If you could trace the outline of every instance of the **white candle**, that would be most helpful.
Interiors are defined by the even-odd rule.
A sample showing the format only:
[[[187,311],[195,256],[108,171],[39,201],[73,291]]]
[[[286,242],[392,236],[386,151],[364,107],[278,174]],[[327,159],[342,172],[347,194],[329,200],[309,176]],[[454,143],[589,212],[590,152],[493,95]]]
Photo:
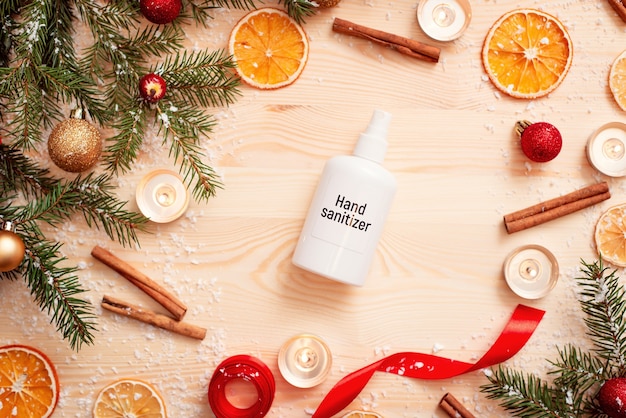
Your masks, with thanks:
[[[417,19],[423,31],[431,38],[442,41],[449,41],[460,37],[463,32],[467,27],[471,18],[471,6],[467,0],[420,0],[417,11]]]
[[[161,223],[170,222],[180,217],[186,210],[188,206],[190,198],[189,192],[185,185],[181,176],[174,172],[168,170],[160,169],[152,172],[143,177],[138,186],[136,192],[136,199],[138,207],[142,214],[154,222]]]
[[[595,131],[590,137],[587,146],[587,157],[591,164],[599,171],[607,176],[616,177],[621,177],[626,175],[626,125],[618,122],[612,122],[604,125]]]
[[[294,386],[301,388],[309,388],[320,384],[326,377],[330,370],[332,362],[332,358],[329,350],[326,344],[319,338],[313,335],[303,334],[294,337],[288,340],[281,348],[278,354],[278,363],[279,369],[285,380]]]
[[[546,296],[555,285],[558,279],[559,269],[557,261],[553,254],[545,248],[537,245],[528,245],[516,249],[507,256],[504,265],[504,271],[505,279],[510,288],[519,296],[529,299],[537,299]]]

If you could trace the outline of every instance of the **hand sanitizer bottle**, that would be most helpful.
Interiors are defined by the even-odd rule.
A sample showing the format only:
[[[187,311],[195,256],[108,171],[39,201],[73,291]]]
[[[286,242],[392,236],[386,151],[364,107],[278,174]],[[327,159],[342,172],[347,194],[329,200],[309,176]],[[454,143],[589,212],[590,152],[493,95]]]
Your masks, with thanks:
[[[360,136],[352,155],[340,156],[329,159],[325,166],[297,244],[292,261],[295,265],[328,278],[341,282],[358,286],[363,285],[366,278],[396,190],[396,180],[382,165],[387,149],[387,134],[391,115],[381,110],[375,110],[368,127]]]

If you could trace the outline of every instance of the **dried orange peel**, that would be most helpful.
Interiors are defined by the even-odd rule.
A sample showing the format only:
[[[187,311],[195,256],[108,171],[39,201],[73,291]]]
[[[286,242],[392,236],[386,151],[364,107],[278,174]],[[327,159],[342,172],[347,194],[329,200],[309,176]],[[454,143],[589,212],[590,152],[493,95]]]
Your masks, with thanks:
[[[148,383],[141,380],[133,379],[122,379],[112,383],[101,390],[98,395],[93,408],[93,418],[125,418],[129,417],[140,418],[166,418],[166,407],[161,395],[155,387]]]
[[[626,49],[615,59],[611,67],[609,75],[609,86],[615,100],[622,110],[626,110]]]
[[[261,89],[276,89],[292,84],[301,74],[308,60],[309,48],[308,38],[301,25],[299,24],[285,12],[275,8],[268,7],[255,10],[245,15],[234,27],[231,32],[228,45],[229,52],[233,57],[236,63],[236,72],[244,82],[251,86]]]
[[[35,348],[21,345],[10,345],[0,347],[0,416],[15,418],[46,418],[51,416],[55,409],[59,398],[59,380],[53,364],[47,356]]]
[[[615,265],[621,267],[626,267],[626,204],[622,204],[610,208],[601,215],[596,225],[595,234],[595,238],[596,248],[602,259]]]
[[[573,58],[573,43],[564,25],[556,18],[542,11],[524,8],[510,11],[501,16],[492,26],[485,37],[482,53],[483,66],[490,80],[497,89],[513,97],[527,99],[533,99],[545,96],[557,88],[563,81],[571,66]]]
[[[351,411],[341,417],[343,418],[383,418],[382,416],[377,413],[369,411]]]

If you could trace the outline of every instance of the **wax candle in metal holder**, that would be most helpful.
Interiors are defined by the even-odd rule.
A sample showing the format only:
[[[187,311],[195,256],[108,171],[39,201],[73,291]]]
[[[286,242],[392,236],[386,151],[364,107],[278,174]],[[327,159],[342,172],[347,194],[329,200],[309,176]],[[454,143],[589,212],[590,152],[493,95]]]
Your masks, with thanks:
[[[608,176],[615,177],[621,177],[626,175],[626,124],[618,122],[612,122],[604,125],[597,129],[590,137],[587,144],[587,156],[590,163],[600,172]]]
[[[427,35],[433,39],[441,41],[450,41],[459,38],[468,27],[471,19],[471,6],[468,0],[420,0],[417,9],[417,19],[421,28]]]
[[[328,347],[319,337],[308,334],[302,334],[291,338],[282,346],[278,354],[278,365],[281,373],[285,380],[294,386],[301,388],[309,388],[317,385],[324,381],[330,371],[332,363],[332,359],[330,351]]]
[[[507,257],[504,264],[504,273],[506,281],[513,292],[522,297],[528,299],[537,299],[546,296],[554,287],[558,281],[559,269],[557,261],[553,254],[544,247],[537,245],[527,245],[518,248],[511,252]]]
[[[190,193],[185,185],[181,176],[175,172],[164,169],[159,169],[149,173],[143,177],[137,187],[136,194],[136,198],[137,204],[141,213],[152,221],[158,223],[165,223],[173,221],[178,218],[187,210],[190,199]]]

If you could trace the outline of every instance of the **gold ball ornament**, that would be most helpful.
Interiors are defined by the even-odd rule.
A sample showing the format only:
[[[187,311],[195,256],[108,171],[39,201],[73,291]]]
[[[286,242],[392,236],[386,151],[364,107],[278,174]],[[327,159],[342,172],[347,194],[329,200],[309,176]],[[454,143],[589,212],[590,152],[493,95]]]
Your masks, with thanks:
[[[15,233],[9,230],[0,230],[0,272],[7,272],[13,270],[19,266],[24,259],[25,251],[25,246],[23,240]]]
[[[97,163],[102,151],[102,140],[99,131],[91,124],[83,119],[72,117],[61,122],[54,127],[50,134],[48,141],[48,151],[51,159],[58,167],[68,172],[77,173],[82,172],[92,167]]]

